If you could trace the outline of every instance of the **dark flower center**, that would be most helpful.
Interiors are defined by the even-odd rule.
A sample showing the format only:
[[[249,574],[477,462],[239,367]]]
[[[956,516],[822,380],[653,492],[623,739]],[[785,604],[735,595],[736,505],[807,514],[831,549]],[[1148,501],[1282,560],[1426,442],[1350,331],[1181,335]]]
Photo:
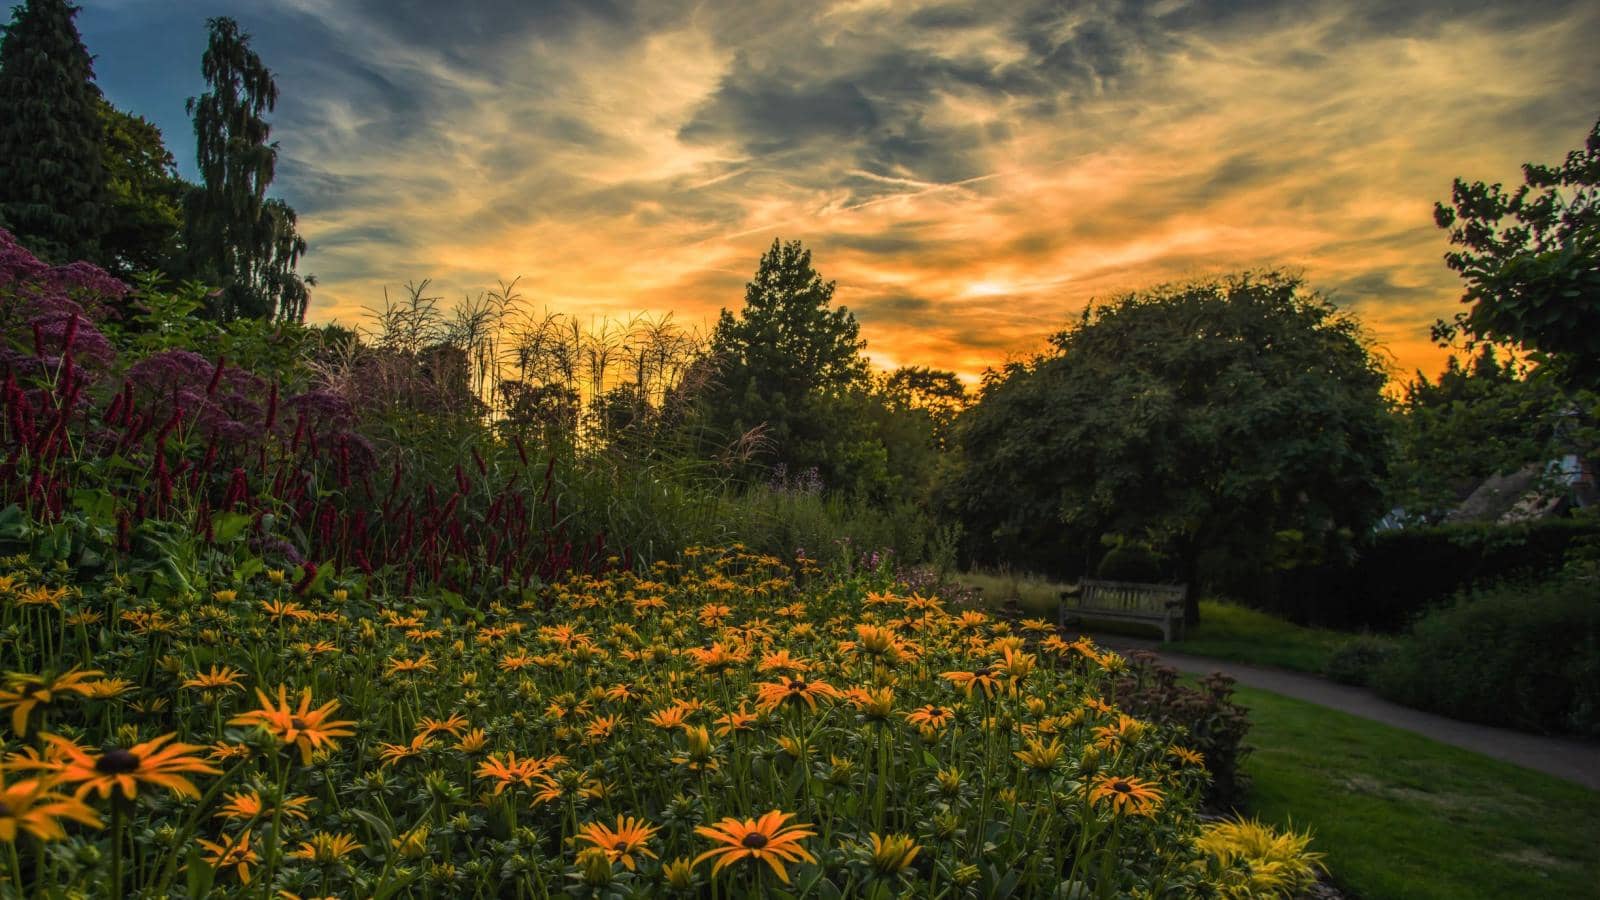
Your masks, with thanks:
[[[95,771],[108,775],[123,774],[135,771],[140,767],[140,758],[126,749],[113,749],[100,757],[95,764]]]
[[[1119,781],[1115,781],[1110,786],[1113,791],[1123,794],[1128,794],[1132,793],[1132,787],[1127,782]]]
[[[616,843],[614,849],[620,852],[627,852],[631,844],[625,839],[619,839]]]
[[[938,718],[944,716],[944,712],[941,708],[934,706],[936,707],[930,707],[928,711],[928,716],[931,718]]]
[[[792,680],[788,685],[788,690],[792,692],[801,692],[805,690],[807,686],[806,682],[799,680]]]
[[[767,836],[758,832],[752,832],[744,837],[741,842],[744,847],[751,849],[758,850],[767,846],[769,842]]]
[[[9,806],[4,801],[0,801],[0,819],[8,818],[12,816],[13,812]]]
[[[972,674],[978,678],[986,678],[991,676],[991,670],[986,667],[974,670]]]
[[[299,716],[292,716],[290,719],[291,726],[296,729],[303,730],[309,727],[309,723],[303,718]]]

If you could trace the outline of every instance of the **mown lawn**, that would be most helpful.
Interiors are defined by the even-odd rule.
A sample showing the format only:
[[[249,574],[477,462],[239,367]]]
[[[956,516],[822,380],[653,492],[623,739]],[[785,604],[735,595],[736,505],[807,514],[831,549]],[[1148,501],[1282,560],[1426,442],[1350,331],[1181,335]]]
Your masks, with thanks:
[[[1273,823],[1312,827],[1315,848],[1324,852],[1336,882],[1363,900],[1594,897],[1600,887],[1600,794],[1567,782],[1356,717],[1263,691],[1239,688],[1238,701],[1249,708],[1253,727],[1247,742],[1256,747],[1244,769],[1254,779],[1247,810]]]
[[[1319,674],[1325,670],[1329,656],[1339,645],[1355,636],[1345,632],[1303,627],[1260,611],[1225,602],[1201,600],[1201,623],[1190,629],[1182,642],[1163,644],[1162,648],[1176,652]]]

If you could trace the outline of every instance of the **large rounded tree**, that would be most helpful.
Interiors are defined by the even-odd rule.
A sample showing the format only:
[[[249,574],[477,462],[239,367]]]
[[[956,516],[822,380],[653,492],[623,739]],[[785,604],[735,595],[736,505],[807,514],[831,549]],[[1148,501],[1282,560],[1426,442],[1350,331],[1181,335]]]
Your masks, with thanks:
[[[1381,480],[1386,456],[1383,387],[1387,379],[1355,319],[1286,274],[1270,273],[1194,283],[1129,294],[1087,309],[1081,319],[1053,337],[1051,352],[988,375],[979,402],[965,415],[959,431],[965,465],[952,490],[976,556],[986,561],[1078,570],[1110,534],[1151,542],[1173,556],[1176,575],[1191,583],[1189,617],[1197,621],[1200,562],[1210,552],[1260,567],[1315,560],[1348,547],[1382,512]]]

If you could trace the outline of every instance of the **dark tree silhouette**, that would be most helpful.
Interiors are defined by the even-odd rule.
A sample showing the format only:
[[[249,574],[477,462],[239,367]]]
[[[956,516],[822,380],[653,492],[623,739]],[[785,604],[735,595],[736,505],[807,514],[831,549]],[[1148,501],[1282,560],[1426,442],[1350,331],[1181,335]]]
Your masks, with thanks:
[[[212,302],[211,314],[222,320],[251,317],[301,321],[307,307],[309,278],[303,280],[294,270],[307,245],[296,229],[296,214],[285,202],[265,196],[275,174],[277,144],[269,143],[270,127],[263,116],[274,109],[278,94],[271,73],[249,46],[249,38],[232,18],[209,19],[210,40],[202,60],[202,71],[211,90],[186,104],[194,120],[197,143],[197,160],[202,182],[186,199],[185,236],[192,276],[220,287]]]
[[[1572,151],[1561,165],[1524,164],[1524,184],[1508,195],[1499,184],[1454,180],[1451,207],[1436,203],[1435,223],[1450,231],[1451,244],[1461,248],[1445,255],[1448,266],[1462,275],[1469,310],[1435,326],[1435,338],[1447,343],[1461,332],[1472,342],[1508,343],[1523,348],[1537,361],[1551,364],[1551,368],[1568,387],[1600,389],[1600,124],[1597,120],[1583,148]]]
[[[93,82],[92,61],[73,22],[78,9],[63,0],[31,0],[17,9],[0,45],[0,223],[39,256],[56,263],[79,259],[98,259],[105,188],[101,151],[100,91]]]

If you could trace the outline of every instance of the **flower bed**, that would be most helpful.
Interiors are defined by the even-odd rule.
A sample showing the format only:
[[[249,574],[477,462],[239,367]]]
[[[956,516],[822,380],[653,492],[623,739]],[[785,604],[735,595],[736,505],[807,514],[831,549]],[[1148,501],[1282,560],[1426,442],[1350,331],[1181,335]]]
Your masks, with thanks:
[[[235,581],[153,602],[131,595],[114,575],[80,586],[14,558],[0,569],[0,619],[8,677],[0,693],[6,738],[0,872],[29,891],[47,885],[91,895],[166,894],[401,896],[927,896],[931,897],[1183,895],[1205,890],[1195,803],[1206,787],[1204,761],[1177,732],[1130,717],[1104,700],[1123,661],[1085,642],[1066,642],[1044,622],[1013,625],[859,577],[842,581],[737,550],[695,553],[684,566],[583,578],[538,593],[508,594],[481,610],[365,594],[360,576],[295,595],[296,572],[237,570]]]

